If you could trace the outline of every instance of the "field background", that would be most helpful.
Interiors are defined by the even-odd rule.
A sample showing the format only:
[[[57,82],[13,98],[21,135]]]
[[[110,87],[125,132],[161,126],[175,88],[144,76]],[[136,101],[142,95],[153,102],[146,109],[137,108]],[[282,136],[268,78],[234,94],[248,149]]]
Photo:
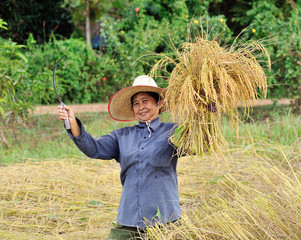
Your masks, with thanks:
[[[116,217],[119,199],[122,190],[119,178],[119,166],[115,161],[90,160],[80,152],[68,137],[56,114],[58,103],[52,82],[55,63],[64,56],[57,68],[55,75],[58,92],[64,102],[77,108],[76,113],[94,138],[131,123],[119,123],[112,120],[105,111],[107,107],[98,103],[107,103],[113,94],[125,87],[131,86],[132,82],[137,76],[148,74],[163,54],[174,58],[175,54],[170,45],[179,48],[185,42],[197,43],[195,38],[201,33],[210,41],[218,44],[223,48],[261,42],[269,54],[272,62],[271,69],[267,66],[267,59],[258,52],[254,52],[267,77],[267,106],[255,107],[249,118],[243,116],[238,137],[226,116],[223,122],[223,133],[229,145],[224,151],[224,157],[201,156],[189,156],[180,159],[178,169],[179,190],[183,219],[180,226],[171,225],[161,229],[153,228],[147,230],[151,239],[301,239],[301,81],[301,1],[292,0],[81,0],[31,1],[1,0],[0,9],[0,223],[0,239],[38,240],[43,239],[105,239]],[[169,85],[168,77],[174,66],[168,66],[167,71],[160,71],[155,79],[159,87],[165,88]],[[172,121],[166,112],[161,117],[163,121]],[[280,105],[283,98],[291,99],[290,104]]]
[[[301,117],[293,114],[289,106],[270,105],[254,108],[250,118],[246,119],[240,127],[240,136],[237,140],[227,118],[224,124],[224,133],[229,143],[229,150],[226,161],[208,156],[199,157],[189,156],[179,159],[178,174],[180,199],[183,216],[182,225],[176,228],[172,225],[164,229],[149,229],[150,239],[299,239],[301,235],[301,186],[300,181],[301,139]],[[26,127],[19,124],[12,125],[7,131],[12,131],[9,138],[10,148],[1,145],[0,150],[1,158],[0,179],[1,183],[0,200],[0,239],[105,239],[116,218],[119,199],[122,190],[119,178],[119,165],[114,160],[106,161],[89,159],[79,152],[67,135],[56,115],[47,114],[45,115],[34,115],[25,123]],[[132,123],[119,123],[110,119],[107,113],[86,113],[76,114],[84,123],[87,130],[95,137],[108,133],[112,130]],[[170,120],[167,112],[160,117],[164,121]]]

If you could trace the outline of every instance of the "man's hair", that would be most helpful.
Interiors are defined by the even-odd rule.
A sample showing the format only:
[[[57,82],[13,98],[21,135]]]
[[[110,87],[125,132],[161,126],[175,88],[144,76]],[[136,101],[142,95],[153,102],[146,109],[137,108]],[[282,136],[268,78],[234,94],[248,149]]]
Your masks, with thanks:
[[[160,99],[160,95],[158,93],[154,92],[139,92],[135,94],[131,97],[131,105],[133,105],[133,100],[136,95],[140,93],[144,93],[148,94],[153,98],[155,99],[156,103],[158,103]]]

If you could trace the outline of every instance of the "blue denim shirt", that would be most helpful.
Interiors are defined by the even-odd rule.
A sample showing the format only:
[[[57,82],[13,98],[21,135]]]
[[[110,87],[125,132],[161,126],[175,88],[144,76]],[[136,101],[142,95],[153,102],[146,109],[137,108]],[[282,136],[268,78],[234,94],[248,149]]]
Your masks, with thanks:
[[[118,211],[117,222],[121,225],[144,228],[145,224],[150,225],[156,221],[159,221],[164,224],[169,221],[174,221],[180,218],[180,208],[178,192],[178,186],[176,169],[178,158],[176,154],[176,149],[168,142],[168,138],[174,131],[174,123],[162,123],[158,118],[150,123],[150,129],[148,129],[145,123],[141,122],[137,125],[131,127],[127,127],[112,131],[109,135],[104,135],[96,139],[86,132],[81,122],[77,120],[81,129],[80,135],[74,139],[69,129],[69,135],[81,151],[90,158],[102,159],[106,160],[113,159],[120,163],[121,169],[120,177],[123,188]]]

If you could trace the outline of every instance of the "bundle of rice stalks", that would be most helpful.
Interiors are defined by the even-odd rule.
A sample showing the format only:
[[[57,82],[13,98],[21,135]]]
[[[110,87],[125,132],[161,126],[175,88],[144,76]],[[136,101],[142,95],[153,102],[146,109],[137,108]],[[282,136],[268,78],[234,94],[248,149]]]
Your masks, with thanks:
[[[231,47],[222,47],[214,40],[209,40],[199,36],[192,42],[184,42],[178,50],[173,44],[171,47],[177,57],[172,58],[165,55],[154,65],[151,71],[152,76],[157,75],[157,70],[162,70],[166,72],[171,63],[174,65],[173,69],[168,78],[168,85],[165,97],[165,103],[170,110],[174,118],[178,123],[178,127],[171,140],[178,148],[180,154],[187,152],[199,155],[207,152],[216,153],[221,153],[222,147],[226,142],[223,137],[220,124],[222,115],[226,114],[230,116],[233,125],[238,127],[238,116],[237,107],[238,103],[245,107],[245,112],[247,115],[249,109],[250,103],[258,98],[258,90],[262,91],[263,95],[266,96],[267,84],[267,80],[263,69],[259,63],[258,58],[254,53],[258,50],[268,58],[268,64],[270,65],[269,55],[261,43],[257,42],[236,46],[235,41]]]

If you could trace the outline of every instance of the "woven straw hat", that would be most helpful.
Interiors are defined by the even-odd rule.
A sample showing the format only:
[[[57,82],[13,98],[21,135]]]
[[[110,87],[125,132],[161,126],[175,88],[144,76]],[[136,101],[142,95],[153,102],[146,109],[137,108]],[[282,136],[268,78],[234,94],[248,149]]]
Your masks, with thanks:
[[[161,100],[164,98],[165,89],[157,87],[156,82],[150,77],[146,75],[143,75],[136,78],[132,86],[121,89],[112,96],[108,105],[108,110],[110,115],[114,120],[121,121],[130,121],[137,120],[132,109],[131,101],[131,97],[137,93],[142,92],[154,92],[159,94]],[[161,108],[161,112],[166,110],[163,105]]]

